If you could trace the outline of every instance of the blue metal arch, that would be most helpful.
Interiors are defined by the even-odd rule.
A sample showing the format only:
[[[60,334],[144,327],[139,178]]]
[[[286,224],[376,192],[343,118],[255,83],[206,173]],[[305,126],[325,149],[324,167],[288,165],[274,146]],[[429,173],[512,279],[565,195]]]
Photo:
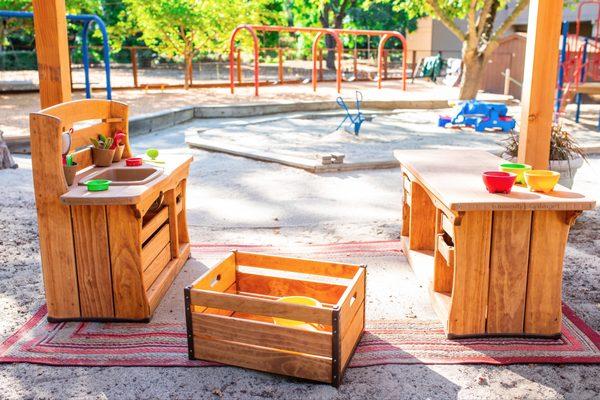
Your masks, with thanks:
[[[89,75],[89,53],[88,36],[91,26],[95,23],[102,33],[103,41],[103,55],[105,68],[106,88],[106,98],[112,100],[112,91],[110,73],[110,49],[108,41],[108,36],[105,23],[101,18],[96,15],[88,14],[82,14],[80,15],[66,15],[67,20],[83,22],[82,39],[82,54],[84,69],[86,98],[91,98],[91,89]],[[33,12],[18,11],[0,10],[0,18],[14,18],[33,19]]]

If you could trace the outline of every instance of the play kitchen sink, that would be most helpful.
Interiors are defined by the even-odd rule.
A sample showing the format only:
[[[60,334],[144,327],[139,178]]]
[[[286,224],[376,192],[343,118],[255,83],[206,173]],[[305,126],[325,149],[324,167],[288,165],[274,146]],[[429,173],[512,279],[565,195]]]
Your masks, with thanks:
[[[128,138],[127,105],[118,102],[92,99],[64,103],[30,115],[32,160],[42,266],[49,320],[148,321],[190,254],[186,214],[186,182],[192,157],[187,156],[160,157],[160,166],[144,163],[140,166],[128,166],[126,160],[132,156]],[[117,132],[124,134],[123,159],[106,167],[97,167],[93,162],[89,140],[98,136],[113,137]],[[66,182],[61,158],[65,153],[77,167],[74,183],[69,186]],[[111,181],[108,190],[92,191],[82,184],[90,180]],[[70,130],[75,124],[88,120],[101,121],[81,129]],[[69,132],[70,140],[64,140],[65,132]]]
[[[156,167],[108,167],[108,169],[98,171],[86,176],[84,180],[79,180],[79,185],[85,185],[86,181],[94,179],[105,179],[111,181],[111,186],[139,185],[143,185],[147,184],[158,177],[163,174],[163,169]]]

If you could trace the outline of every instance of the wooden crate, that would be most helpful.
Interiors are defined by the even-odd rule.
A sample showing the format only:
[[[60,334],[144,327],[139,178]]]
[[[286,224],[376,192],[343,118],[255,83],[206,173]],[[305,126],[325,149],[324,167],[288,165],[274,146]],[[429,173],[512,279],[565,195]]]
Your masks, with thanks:
[[[364,330],[365,320],[365,302],[366,268],[362,266],[239,252],[236,251],[185,289],[186,318],[187,322],[189,355],[190,359],[199,359],[328,383],[338,386]],[[311,297],[322,303],[323,307],[314,307],[278,302],[280,297],[298,295]],[[273,316],[306,322],[316,326],[315,330],[280,326],[273,323]]]

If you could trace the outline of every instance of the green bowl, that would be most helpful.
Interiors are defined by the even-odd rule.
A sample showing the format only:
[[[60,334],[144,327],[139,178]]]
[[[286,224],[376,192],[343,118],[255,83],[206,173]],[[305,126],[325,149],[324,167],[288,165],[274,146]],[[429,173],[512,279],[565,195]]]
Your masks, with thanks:
[[[110,180],[100,179],[96,179],[94,180],[90,180],[84,183],[87,187],[88,191],[96,192],[101,191],[105,191],[109,189],[109,186],[111,182]]]
[[[532,168],[530,165],[517,163],[504,163],[499,166],[500,171],[513,173],[517,175],[516,182],[521,184],[525,184],[524,172],[532,170]]]

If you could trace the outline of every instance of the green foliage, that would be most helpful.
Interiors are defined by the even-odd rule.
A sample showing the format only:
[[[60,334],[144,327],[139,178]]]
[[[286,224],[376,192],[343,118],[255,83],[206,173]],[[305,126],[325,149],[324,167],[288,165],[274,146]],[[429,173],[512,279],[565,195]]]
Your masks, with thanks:
[[[260,23],[265,0],[123,0],[127,9],[121,15],[123,30],[132,33],[138,33],[147,46],[167,57],[174,57],[183,55],[195,49],[202,51],[224,51],[227,47],[229,34],[236,25],[243,23]]]
[[[6,71],[11,70],[33,70],[37,69],[37,60],[36,56],[35,51],[29,50],[20,50],[16,51],[6,51],[0,52],[0,70]]]

